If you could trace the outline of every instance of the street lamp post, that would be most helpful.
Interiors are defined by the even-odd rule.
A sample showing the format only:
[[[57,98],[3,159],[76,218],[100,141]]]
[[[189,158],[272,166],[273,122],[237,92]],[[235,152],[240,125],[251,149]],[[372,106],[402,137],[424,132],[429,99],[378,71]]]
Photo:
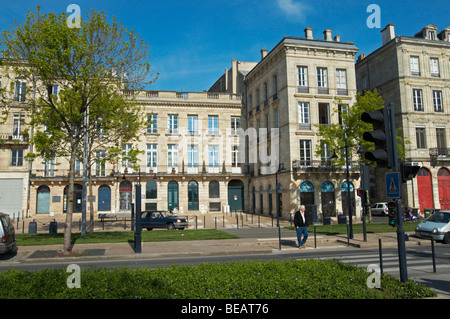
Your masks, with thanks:
[[[347,194],[347,202],[349,217],[349,239],[353,239],[352,218],[352,213],[351,198],[350,189],[349,172],[349,168],[348,145],[348,141],[346,136],[345,141],[345,146],[342,148],[338,148],[341,149],[345,149],[346,165],[346,174]],[[337,158],[337,157],[336,153],[334,152],[333,156],[330,158],[335,159]]]
[[[276,194],[277,215],[277,223],[279,239],[279,250],[281,250],[281,239],[280,220],[280,216],[279,197],[278,178],[278,172],[279,170],[284,171],[285,169],[284,164],[281,163],[277,168],[275,175],[276,180],[275,184]]]

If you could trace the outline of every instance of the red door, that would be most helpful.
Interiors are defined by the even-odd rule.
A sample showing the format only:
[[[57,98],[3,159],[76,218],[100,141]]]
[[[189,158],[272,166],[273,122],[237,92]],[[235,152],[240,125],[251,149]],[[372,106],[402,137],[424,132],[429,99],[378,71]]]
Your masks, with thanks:
[[[449,170],[445,168],[441,168],[438,172],[438,178],[437,176],[438,183],[439,195],[440,209],[443,210],[449,210],[450,208],[450,174]]]
[[[434,208],[434,205],[432,189],[432,183],[431,174],[428,169],[422,167],[419,171],[417,175],[418,195],[420,210],[423,214],[424,209],[429,209]]]

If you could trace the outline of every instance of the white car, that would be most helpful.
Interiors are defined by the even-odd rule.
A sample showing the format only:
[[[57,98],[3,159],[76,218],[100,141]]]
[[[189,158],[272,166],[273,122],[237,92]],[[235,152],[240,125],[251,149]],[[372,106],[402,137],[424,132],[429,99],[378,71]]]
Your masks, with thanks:
[[[442,241],[446,244],[450,244],[450,210],[445,210],[434,213],[425,220],[418,225],[415,230],[415,236],[422,238],[432,238],[437,241]]]
[[[376,203],[370,206],[370,211],[372,215],[376,215],[387,216],[388,214],[388,209],[387,202],[379,202],[381,203]]]

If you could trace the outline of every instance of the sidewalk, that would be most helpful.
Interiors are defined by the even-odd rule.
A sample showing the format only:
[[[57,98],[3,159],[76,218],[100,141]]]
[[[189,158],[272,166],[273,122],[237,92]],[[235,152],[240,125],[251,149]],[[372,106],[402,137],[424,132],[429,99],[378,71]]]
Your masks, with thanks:
[[[290,253],[302,251],[297,248],[297,238],[293,236],[281,237],[281,250],[279,250],[279,238],[252,238],[209,240],[161,242],[142,242],[141,253],[136,253],[133,242],[121,243],[75,244],[69,254],[63,255],[62,250],[62,245],[29,246],[18,246],[17,253],[14,257],[6,262],[17,263],[34,263],[92,261],[101,259],[110,260],[186,257],[216,256],[262,254]],[[358,248],[369,248],[378,247],[380,239],[383,247],[397,247],[397,233],[389,233],[367,234],[367,241],[363,240],[363,234],[355,234],[352,240],[347,241],[346,235],[326,236],[315,236],[311,231],[307,243],[307,250],[322,249],[339,249],[351,247]],[[406,241],[406,246],[419,245],[426,241],[410,236],[409,241]]]

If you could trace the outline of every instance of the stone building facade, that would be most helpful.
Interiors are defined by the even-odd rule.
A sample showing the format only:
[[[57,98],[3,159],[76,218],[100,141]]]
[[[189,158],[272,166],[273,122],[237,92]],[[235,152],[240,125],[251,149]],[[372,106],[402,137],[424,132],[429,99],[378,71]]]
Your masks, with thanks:
[[[418,207],[422,212],[426,209],[450,209],[450,175],[449,171],[450,153],[448,146],[448,141],[450,137],[449,116],[450,100],[450,28],[445,29],[438,33],[437,27],[429,24],[413,36],[395,36],[395,25],[389,24],[382,31],[382,46],[368,55],[360,55],[356,64],[356,75],[358,91],[371,90],[376,88],[386,103],[393,103],[396,115],[396,127],[402,129],[401,133],[410,143],[405,145],[406,151],[405,161],[421,167],[417,177],[403,185],[403,205],[413,207]],[[386,201],[383,176],[382,172],[377,171],[378,178],[374,188],[371,193],[375,201]]]

